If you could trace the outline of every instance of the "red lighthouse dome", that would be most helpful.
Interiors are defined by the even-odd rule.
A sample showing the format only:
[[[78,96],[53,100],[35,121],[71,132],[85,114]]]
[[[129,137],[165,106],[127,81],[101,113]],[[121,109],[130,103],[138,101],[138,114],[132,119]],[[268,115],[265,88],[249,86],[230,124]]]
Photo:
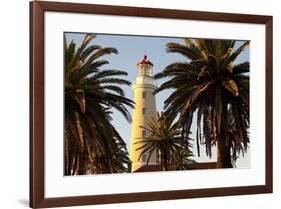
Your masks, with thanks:
[[[148,64],[152,66],[153,66],[153,63],[151,62],[147,59],[147,55],[144,55],[144,58],[140,60],[137,64],[137,65]]]

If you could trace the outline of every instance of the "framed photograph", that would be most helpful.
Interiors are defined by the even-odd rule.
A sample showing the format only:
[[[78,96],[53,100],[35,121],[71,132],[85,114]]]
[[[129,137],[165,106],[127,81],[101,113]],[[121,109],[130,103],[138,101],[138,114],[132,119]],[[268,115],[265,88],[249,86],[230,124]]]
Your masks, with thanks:
[[[37,208],[176,199],[266,193],[272,193],[272,71],[273,21],[272,16],[268,16],[132,7],[34,1],[30,3],[30,207]]]

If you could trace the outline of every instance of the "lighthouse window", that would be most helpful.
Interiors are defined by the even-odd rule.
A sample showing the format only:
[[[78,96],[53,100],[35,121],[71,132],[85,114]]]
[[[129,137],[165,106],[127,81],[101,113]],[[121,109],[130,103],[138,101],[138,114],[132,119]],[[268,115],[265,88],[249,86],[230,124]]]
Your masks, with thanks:
[[[142,94],[142,98],[145,99],[146,97],[146,92],[143,92]]]
[[[142,111],[143,115],[147,114],[146,113],[146,108],[143,108]]]

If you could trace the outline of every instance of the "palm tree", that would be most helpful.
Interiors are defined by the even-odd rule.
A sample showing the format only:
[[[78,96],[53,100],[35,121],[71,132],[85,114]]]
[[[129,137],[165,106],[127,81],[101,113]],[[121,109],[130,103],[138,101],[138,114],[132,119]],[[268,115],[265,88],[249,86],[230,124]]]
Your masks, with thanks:
[[[126,172],[128,168],[129,160],[125,142],[123,140],[111,123],[111,109],[114,108],[123,114],[130,123],[131,119],[127,107],[133,107],[133,102],[125,97],[122,89],[119,85],[130,85],[131,83],[119,76],[127,76],[126,72],[118,70],[104,70],[100,69],[109,62],[101,59],[102,56],[113,53],[118,54],[117,50],[113,48],[103,48],[99,46],[89,44],[96,36],[92,34],[87,34],[84,39],[81,45],[76,49],[76,44],[72,41],[68,45],[64,36],[64,70],[65,112],[64,142],[65,152],[65,175],[71,175],[101,173]]]
[[[180,134],[181,132],[180,127],[179,129],[178,124],[173,122],[174,120],[169,118],[169,119],[159,113],[154,116],[152,116],[150,120],[146,121],[147,127],[140,127],[149,132],[149,136],[135,143],[142,145],[135,150],[142,150],[141,155],[140,153],[139,160],[144,154],[148,153],[147,163],[148,163],[153,153],[159,154],[160,161],[163,171],[171,170],[172,169],[176,169],[176,165],[178,153],[184,150],[190,153],[189,149],[188,151],[189,146],[185,146],[185,145]]]
[[[190,148],[192,148],[192,144],[190,143],[187,144],[188,147],[183,147],[183,149],[181,149],[176,153],[175,162],[175,170],[187,170],[191,169],[193,164],[197,162],[191,158],[195,157],[194,156],[192,152],[191,153]]]
[[[244,41],[240,46],[236,47],[237,41],[229,40],[220,40],[192,39],[184,38],[184,45],[176,43],[167,43],[167,52],[172,53],[178,53],[184,56],[188,60],[185,62],[179,62],[173,63],[165,68],[161,73],[155,75],[155,79],[166,78],[170,78],[157,89],[155,93],[159,92],[166,89],[174,89],[174,91],[165,101],[164,107],[166,117],[176,117],[179,112],[180,123],[183,128],[182,134],[184,138],[188,138],[193,120],[193,116],[196,115],[197,129],[196,139],[199,157],[200,156],[199,143],[204,144],[206,149],[206,153],[210,158],[212,154],[211,147],[217,145],[217,167],[222,167],[227,168],[233,166],[232,161],[236,159],[240,152],[247,151],[247,147],[249,142],[248,136],[249,120],[249,62],[244,62],[238,64],[234,62],[241,52],[249,46],[249,41]],[[232,124],[230,129],[230,118],[232,118]]]

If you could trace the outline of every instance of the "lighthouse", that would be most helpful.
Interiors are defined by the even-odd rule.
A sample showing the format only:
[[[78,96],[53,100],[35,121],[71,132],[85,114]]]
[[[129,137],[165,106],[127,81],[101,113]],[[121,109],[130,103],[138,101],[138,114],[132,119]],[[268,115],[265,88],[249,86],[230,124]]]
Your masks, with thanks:
[[[149,135],[148,131],[140,127],[147,127],[146,121],[156,114],[156,107],[155,96],[153,93],[157,86],[155,84],[153,77],[153,64],[149,60],[145,54],[144,58],[140,60],[137,64],[137,75],[136,80],[132,88],[134,93],[134,97],[135,107],[133,111],[133,118],[131,131],[130,150],[130,158],[132,162],[132,166],[131,169],[133,173],[143,166],[147,165],[148,154],[146,153],[139,157],[143,149],[135,150],[145,144],[139,142]],[[156,153],[153,153],[149,160],[148,165],[153,165],[157,164]]]

